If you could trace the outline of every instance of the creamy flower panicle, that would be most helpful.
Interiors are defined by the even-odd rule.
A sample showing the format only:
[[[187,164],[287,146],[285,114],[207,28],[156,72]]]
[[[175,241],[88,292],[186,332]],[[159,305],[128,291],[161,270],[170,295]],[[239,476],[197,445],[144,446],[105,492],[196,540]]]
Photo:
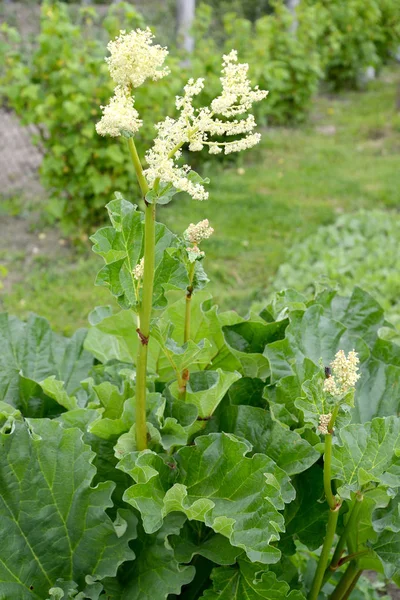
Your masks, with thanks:
[[[196,174],[191,174],[191,166],[179,164],[183,146],[187,144],[190,151],[200,151],[207,146],[210,154],[238,152],[256,145],[260,140],[260,134],[254,132],[256,125],[254,116],[248,113],[254,103],[266,98],[268,92],[252,86],[248,78],[248,64],[238,63],[237,51],[233,50],[223,57],[221,76],[221,93],[211,103],[209,107],[195,108],[194,101],[204,88],[204,79],[190,79],[184,88],[184,95],[176,97],[176,107],[180,115],[176,118],[169,117],[156,125],[157,134],[152,147],[146,154],[148,167],[144,173],[151,188],[156,182],[171,183],[178,191],[185,191],[195,199],[204,200],[208,198],[203,182]],[[158,80],[168,74],[169,69],[163,65],[169,50],[153,43],[153,35],[149,29],[143,30],[138,29],[129,33],[121,31],[119,36],[108,44],[110,56],[106,58],[111,77],[117,85],[114,96],[107,107],[102,107],[103,115],[96,127],[98,134],[116,136],[123,135],[133,136],[142,124],[131,96],[132,89],[141,85],[148,79]],[[214,139],[232,136],[236,138],[223,141]]]
[[[260,101],[268,95],[267,91],[252,88],[247,76],[248,72],[248,65],[237,62],[237,52],[233,50],[223,58],[223,63],[221,80],[222,90],[221,94],[213,100],[210,107],[195,108],[193,104],[194,98],[200,94],[204,87],[204,79],[190,79],[184,89],[184,95],[176,98],[176,108],[181,112],[177,119],[168,118],[156,126],[158,133],[153,148],[145,155],[149,166],[145,173],[151,183],[158,179],[171,183],[179,190],[188,192],[194,199],[203,200],[208,199],[208,194],[201,183],[193,183],[188,177],[190,170],[187,166],[181,167],[175,163],[180,156],[180,148],[187,143],[190,151],[200,151],[207,145],[210,154],[238,152],[256,145],[260,140],[260,134],[252,132],[257,125],[253,114],[240,119],[226,120],[232,117],[243,116],[251,108],[253,103]],[[243,135],[240,139],[221,141],[212,140],[213,136],[236,136]],[[221,120],[217,115],[226,119]]]
[[[117,85],[126,86],[138,87],[144,83],[146,79],[158,80],[165,76],[170,72],[168,67],[161,68],[168,54],[168,49],[160,46],[152,44],[154,37],[149,28],[145,30],[138,29],[127,33],[123,29],[115,40],[109,42],[107,47],[111,55],[106,59],[111,77]]]
[[[103,114],[101,120],[97,123],[96,128],[97,133],[102,136],[109,135],[113,137],[118,137],[124,132],[133,135],[138,131],[142,124],[142,122],[137,111],[134,107],[134,100],[131,96],[129,90],[120,86],[116,86],[114,95],[107,106],[101,106]]]
[[[343,350],[339,350],[335,356],[334,360],[331,364],[332,374],[324,381],[324,391],[334,396],[339,397],[347,393],[350,389],[354,388],[356,383],[360,377],[358,373],[358,367],[359,361],[357,353],[353,350],[348,353],[347,358]]]

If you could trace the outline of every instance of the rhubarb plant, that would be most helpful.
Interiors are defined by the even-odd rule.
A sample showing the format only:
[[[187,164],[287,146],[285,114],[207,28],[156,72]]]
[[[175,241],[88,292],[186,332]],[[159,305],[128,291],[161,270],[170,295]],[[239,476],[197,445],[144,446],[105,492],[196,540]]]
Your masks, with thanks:
[[[1,476],[0,519],[3,542],[0,552],[0,597],[19,600],[38,599],[188,600],[321,599],[345,600],[362,580],[364,570],[373,570],[400,584],[399,500],[400,476],[400,347],[380,336],[380,329],[389,326],[377,301],[357,287],[349,298],[327,289],[311,300],[292,290],[278,293],[262,311],[243,317],[233,311],[220,311],[205,288],[208,282],[204,266],[208,238],[213,234],[212,215],[176,234],[155,219],[160,206],[172,202],[170,210],[179,210],[180,192],[200,201],[208,199],[207,181],[185,164],[191,152],[208,148],[210,154],[237,152],[254,146],[260,139],[250,107],[268,94],[252,86],[235,50],[222,58],[221,93],[206,107],[200,102],[205,80],[190,80],[176,102],[177,114],[157,124],[155,142],[143,158],[138,155],[134,137],[146,115],[139,115],[134,106],[134,88],[168,76],[167,50],[155,44],[149,29],[122,33],[109,44],[107,62],[116,89],[98,124],[97,133],[118,138],[133,162],[131,174],[139,183],[142,198],[126,199],[118,191],[106,206],[111,223],[92,236],[94,252],[104,261],[95,283],[107,287],[120,306],[117,312],[109,306],[96,307],[89,316],[90,329],[78,331],[69,341],[52,332],[47,321],[33,314],[25,324],[6,314],[0,315],[0,472]]]

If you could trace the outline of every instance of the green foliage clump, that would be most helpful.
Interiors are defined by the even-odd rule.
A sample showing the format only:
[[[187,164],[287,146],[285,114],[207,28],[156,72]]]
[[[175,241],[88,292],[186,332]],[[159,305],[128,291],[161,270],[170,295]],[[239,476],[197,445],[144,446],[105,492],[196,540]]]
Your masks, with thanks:
[[[312,295],[320,288],[329,285],[337,286],[343,293],[348,293],[357,285],[361,285],[378,300],[385,310],[390,321],[400,325],[400,301],[399,296],[400,274],[400,215],[395,213],[373,210],[340,216],[333,225],[320,227],[316,233],[291,248],[285,263],[281,265],[273,282],[273,289],[294,288],[300,292]]]
[[[273,1],[274,12],[259,19],[254,23],[232,12],[225,13],[223,21],[224,33],[224,48],[227,53],[233,48],[237,49],[241,59],[249,63],[251,77],[261,88],[269,90],[269,101],[255,108],[255,113],[260,121],[276,124],[298,123],[306,118],[322,75],[318,44],[319,27],[317,21],[318,15],[315,8],[302,5],[297,10],[297,27],[294,27],[294,17],[282,0]],[[215,58],[218,54],[217,45],[212,37],[213,14],[209,7],[203,4],[199,7],[197,17],[198,24],[194,68],[199,70],[205,66],[208,73],[213,73],[215,88],[218,83],[219,64]],[[214,93],[210,86],[210,94]]]
[[[309,0],[309,4],[314,5],[318,12],[318,20],[320,28],[319,45],[326,79],[334,89],[361,87],[365,82],[365,74],[368,67],[379,69],[397,49],[400,42],[400,4],[391,0],[337,0]]]
[[[85,8],[79,11],[79,18],[73,21],[70,10],[64,3],[46,2],[41,7],[41,29],[33,53],[26,54],[22,42],[16,44],[16,31],[4,31],[10,41],[8,47],[3,38],[3,51],[9,50],[0,84],[0,93],[25,124],[33,123],[38,126],[40,133],[36,140],[45,153],[40,171],[42,184],[51,194],[46,206],[48,215],[60,220],[66,232],[76,236],[90,225],[99,221],[102,208],[115,187],[127,193],[135,184],[128,169],[128,158],[120,139],[111,142],[99,136],[94,129],[101,114],[99,106],[107,104],[113,92],[104,58],[106,41],[116,36],[122,26],[129,29],[144,25],[141,15],[128,3],[112,4],[106,17],[100,25],[94,8]],[[176,76],[165,79],[149,90],[137,90],[136,107],[140,113],[153,114],[152,123],[158,122],[163,116],[178,89]],[[140,131],[138,145],[153,138],[153,125],[146,124]]]
[[[111,599],[164,600],[172,593],[178,598],[217,599],[269,598],[272,587],[277,598],[308,598],[310,570],[316,569],[317,549],[323,542],[329,510],[321,500],[323,495],[322,440],[316,429],[319,411],[323,410],[321,358],[328,365],[339,348],[358,350],[361,376],[350,415],[343,413],[332,458],[332,471],[343,499],[338,528],[339,537],[358,496],[363,493],[360,517],[362,536],[354,529],[349,544],[359,554],[358,569],[374,569],[396,579],[399,552],[397,498],[392,497],[398,487],[398,442],[400,420],[397,416],[400,367],[398,346],[380,339],[377,332],[384,321],[383,311],[369,295],[358,289],[348,298],[324,292],[307,304],[305,298],[291,292],[278,294],[262,312],[245,320],[234,313],[218,312],[205,291],[197,292],[192,299],[192,340],[182,346],[185,297],[182,291],[170,288],[158,328],[171,334],[165,346],[158,334],[150,339],[147,412],[149,449],[137,452],[134,431],[135,414],[134,365],[137,340],[134,312],[125,309],[114,314],[104,308],[93,311],[90,331],[80,330],[70,341],[54,334],[45,320],[32,314],[26,324],[5,314],[0,315],[0,421],[2,494],[0,503],[1,531],[9,541],[0,552],[3,568],[0,591],[5,597],[28,599],[102,598],[104,593]],[[188,365],[190,374],[186,400],[178,397],[175,369]],[[320,596],[326,599],[339,577],[335,574]]]

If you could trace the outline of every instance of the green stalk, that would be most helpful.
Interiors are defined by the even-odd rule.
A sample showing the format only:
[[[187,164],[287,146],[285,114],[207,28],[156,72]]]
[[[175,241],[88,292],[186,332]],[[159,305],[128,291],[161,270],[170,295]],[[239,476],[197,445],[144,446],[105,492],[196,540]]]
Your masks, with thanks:
[[[330,552],[332,547],[337,525],[338,517],[341,506],[341,501],[334,496],[332,491],[331,474],[332,447],[333,429],[334,423],[339,410],[338,404],[333,411],[328,427],[328,432],[325,436],[324,469],[323,475],[324,489],[327,501],[330,509],[329,514],[326,534],[314,578],[310,593],[309,600],[317,600],[319,593],[324,581],[325,572],[328,564]]]
[[[195,267],[195,263],[191,263],[188,273],[189,279],[189,285],[187,288],[185,310],[184,335],[184,343],[186,343],[190,338],[191,311],[191,300],[193,293],[193,282]]]
[[[330,553],[335,535],[339,512],[340,510],[340,504],[333,509],[330,509],[329,514],[327,528],[323,546],[315,574],[312,586],[310,591],[309,600],[317,600],[323,581],[324,575],[328,562]]]
[[[353,579],[353,580],[345,593],[342,597],[342,600],[347,600],[349,597],[351,593],[355,588],[360,577],[362,573],[362,572],[361,568],[356,574]]]
[[[324,467],[323,476],[325,496],[329,506],[332,511],[337,506],[337,501],[332,491],[331,476],[332,445],[332,433],[328,433],[325,437]]]
[[[136,441],[138,450],[144,450],[147,446],[146,406],[148,345],[150,333],[150,325],[152,306],[152,300],[154,280],[155,250],[155,204],[148,204],[145,198],[149,188],[143,173],[143,169],[133,139],[129,137],[128,144],[133,164],[145,204],[144,243],[144,269],[142,285],[142,302],[139,309],[139,326],[137,331],[139,338],[139,343],[136,364]]]
[[[330,597],[330,600],[343,600],[348,597],[355,585],[362,572],[359,567],[356,561],[352,561],[340,580],[333,593]]]
[[[356,499],[351,511],[345,527],[343,532],[339,540],[332,559],[330,567],[330,570],[333,571],[338,567],[346,542],[348,536],[351,531],[356,527],[363,497],[361,496],[356,496]]]

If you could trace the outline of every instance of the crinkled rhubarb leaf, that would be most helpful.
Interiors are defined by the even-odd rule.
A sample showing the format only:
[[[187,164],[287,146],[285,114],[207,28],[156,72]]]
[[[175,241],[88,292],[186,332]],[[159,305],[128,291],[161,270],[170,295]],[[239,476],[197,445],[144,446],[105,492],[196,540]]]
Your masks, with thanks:
[[[137,483],[126,491],[124,499],[141,512],[145,530],[150,533],[160,529],[164,516],[173,511],[183,512],[189,519],[202,521],[216,532],[228,537],[232,545],[243,549],[251,560],[270,564],[279,560],[280,552],[271,544],[278,539],[284,525],[283,517],[278,511],[294,498],[294,491],[286,474],[268,457],[258,453],[249,458],[245,455],[251,450],[250,444],[229,434],[217,433],[196,438],[194,446],[181,448],[175,455],[177,465],[172,461],[164,462],[160,456],[149,451],[128,455],[121,461],[119,467],[130,475]]]
[[[338,493],[345,498],[350,498],[352,492],[362,491],[363,487],[368,487],[372,482],[385,487],[398,487],[400,483],[400,417],[376,418],[369,423],[347,425],[339,431],[340,445],[335,445],[333,449],[332,464],[332,476],[339,480]]]
[[[78,388],[81,381],[86,377],[93,364],[93,357],[82,348],[86,335],[86,330],[78,330],[71,339],[64,338],[52,332],[49,324],[45,319],[32,314],[25,323],[5,313],[1,313],[0,318],[0,400],[8,402],[22,410],[25,416],[41,416],[60,412],[59,407],[43,390],[41,383],[51,377],[63,382],[67,396],[72,393]]]
[[[279,581],[274,573],[264,570],[262,565],[257,565],[251,564],[246,561],[239,561],[238,565],[234,567],[221,567],[217,568],[212,572],[213,590],[206,590],[201,598],[205,600],[259,600],[263,599],[270,600],[306,600],[301,592],[297,590],[290,591],[289,585],[284,581]]]
[[[127,560],[135,558],[127,543],[135,536],[135,518],[130,514],[130,524],[121,514],[113,524],[105,510],[112,505],[111,496],[114,485],[108,481],[92,488],[95,469],[92,463],[95,454],[82,441],[82,433],[77,429],[64,429],[59,422],[43,419],[24,421],[19,417],[13,416],[8,418],[8,430],[3,426],[0,438],[2,453],[0,464],[0,474],[2,485],[0,500],[0,525],[3,540],[8,540],[0,548],[0,595],[9,598],[18,598],[22,600],[46,598],[49,589],[56,586],[57,580],[74,581],[81,590],[85,588],[88,576],[95,580],[115,575],[119,565]]]

